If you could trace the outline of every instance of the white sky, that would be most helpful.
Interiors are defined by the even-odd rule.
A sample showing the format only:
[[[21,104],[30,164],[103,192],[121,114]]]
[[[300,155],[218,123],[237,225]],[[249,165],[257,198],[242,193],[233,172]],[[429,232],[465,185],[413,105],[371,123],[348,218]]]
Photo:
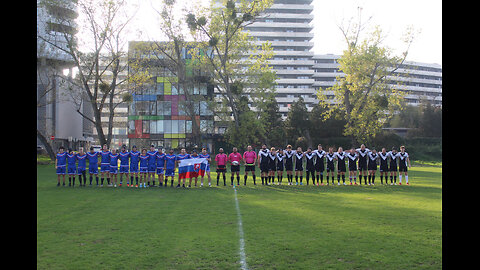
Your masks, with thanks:
[[[367,18],[372,16],[369,25],[379,25],[387,37],[384,44],[399,53],[403,50],[405,45],[400,39],[409,24],[416,30],[421,31],[411,46],[407,60],[411,61],[442,64],[442,0],[405,0],[401,1],[385,0],[313,0],[314,12],[313,28],[314,38],[314,46],[313,50],[315,54],[324,54],[331,53],[340,55],[345,48],[343,37],[337,26],[343,20],[347,21],[358,13],[357,6],[363,7],[362,18]],[[159,29],[157,15],[151,4],[159,9],[161,0],[130,0],[140,6],[133,24],[129,40],[162,40]],[[200,1],[208,4],[210,0],[178,0],[179,11],[185,6],[192,6],[193,2]]]

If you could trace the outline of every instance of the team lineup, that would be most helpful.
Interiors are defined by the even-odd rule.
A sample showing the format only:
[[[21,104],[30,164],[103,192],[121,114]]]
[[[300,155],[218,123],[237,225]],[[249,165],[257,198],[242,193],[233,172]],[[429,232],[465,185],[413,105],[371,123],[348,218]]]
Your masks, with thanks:
[[[348,165],[349,185],[362,185],[362,176],[366,185],[375,185],[375,176],[379,166],[381,185],[385,177],[385,185],[390,180],[390,185],[397,185],[397,171],[400,185],[402,185],[402,176],[404,176],[406,185],[409,185],[408,170],[411,166],[409,156],[402,145],[399,152],[394,148],[387,152],[384,147],[379,153],[374,149],[370,150],[362,144],[359,148],[353,148],[344,151],[340,146],[335,153],[333,147],[329,147],[327,153],[319,143],[316,150],[309,148],[304,153],[299,146],[295,151],[290,144],[284,149],[267,149],[266,145],[262,145],[262,149],[257,154],[250,145],[242,155],[235,146],[228,156],[221,147],[215,157],[217,177],[216,185],[219,185],[221,175],[223,179],[223,186],[227,185],[225,172],[229,163],[231,172],[230,185],[234,185],[235,175],[237,182],[240,186],[240,165],[244,164],[244,185],[247,185],[248,174],[251,173],[254,185],[257,185],[255,172],[257,165],[260,169],[262,185],[273,185],[277,177],[277,185],[281,185],[286,170],[287,185],[303,185],[304,167],[307,186],[311,177],[313,185],[322,186],[325,172],[326,185],[335,184],[335,175],[337,179],[337,185],[346,185],[346,175]],[[154,145],[150,145],[150,152],[145,147],[139,152],[135,146],[128,152],[125,145],[118,152],[115,148],[110,150],[104,144],[101,151],[94,151],[93,146],[88,153],[81,146],[78,152],[60,147],[55,159],[55,168],[59,187],[62,178],[65,187],[65,177],[68,173],[69,186],[75,186],[75,179],[78,174],[80,186],[86,186],[87,178],[87,159],[88,161],[89,185],[92,186],[93,177],[95,177],[96,185],[102,187],[105,179],[107,185],[115,187],[120,186],[126,181],[126,187],[156,187],[155,175],[158,175],[158,187],[167,186],[170,177],[170,187],[174,186],[175,171],[181,160],[196,158],[205,158],[208,162],[205,171],[208,181],[208,185],[211,186],[210,166],[212,159],[204,147],[200,153],[193,149],[189,155],[183,147],[177,156],[171,148],[167,154],[161,149],[156,150]],[[191,187],[193,179],[195,187],[200,176],[200,186],[203,186],[204,174],[193,173],[188,179],[188,187]],[[186,187],[186,178],[179,175],[176,187]]]

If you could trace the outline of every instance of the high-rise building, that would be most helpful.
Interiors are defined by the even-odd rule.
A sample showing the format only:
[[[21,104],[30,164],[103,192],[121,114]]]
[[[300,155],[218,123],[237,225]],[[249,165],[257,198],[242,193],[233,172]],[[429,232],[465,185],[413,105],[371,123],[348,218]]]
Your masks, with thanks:
[[[313,35],[313,27],[311,23],[313,19],[313,9],[312,0],[275,0],[272,6],[264,11],[255,22],[249,25],[245,28],[256,41],[257,45],[261,45],[264,41],[269,41],[272,46],[274,54],[274,58],[269,61],[269,65],[275,70],[277,75],[276,86],[277,99],[282,117],[285,118],[290,104],[302,96],[307,104],[315,102],[313,85],[314,81],[313,76],[314,72],[312,68],[314,62],[312,58],[314,54],[311,50],[314,45],[312,41]]]

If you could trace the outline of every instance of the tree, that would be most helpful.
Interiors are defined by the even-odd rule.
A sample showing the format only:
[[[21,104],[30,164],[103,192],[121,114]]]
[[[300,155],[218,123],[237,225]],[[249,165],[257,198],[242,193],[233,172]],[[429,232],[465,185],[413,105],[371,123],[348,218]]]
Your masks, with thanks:
[[[375,136],[393,115],[396,110],[401,110],[402,93],[389,84],[393,77],[395,71],[402,66],[414,37],[412,29],[408,30],[405,36],[406,50],[399,56],[392,56],[392,50],[382,45],[384,37],[380,28],[376,26],[369,36],[361,41],[360,36],[365,27],[359,15],[358,23],[347,27],[339,26],[347,46],[338,62],[340,71],[346,76],[336,78],[336,85],[325,90],[334,92],[334,98],[333,102],[327,100],[326,91],[320,88],[317,94],[321,105],[327,108],[324,114],[325,119],[330,118],[333,111],[338,110],[342,112],[346,121],[344,135],[351,137],[353,146],[361,142],[366,142]]]
[[[286,135],[284,127],[284,123],[279,112],[279,108],[277,100],[275,99],[275,95],[269,95],[263,103],[259,103],[257,107],[259,116],[258,118],[260,123],[264,126],[265,133],[261,142],[270,145],[283,146],[286,142],[285,137]]]
[[[254,22],[261,12],[273,4],[273,0],[242,0],[238,1],[228,0],[223,0],[219,6],[217,1],[213,1],[208,13],[204,11],[190,12],[187,16],[186,21],[192,33],[203,47],[195,48],[198,50],[203,48],[206,54],[192,53],[212,74],[215,87],[222,96],[221,108],[215,110],[225,115],[216,114],[220,117],[229,122],[228,118],[233,117],[233,124],[229,127],[234,129],[233,134],[238,133],[242,122],[241,115],[242,100],[247,88],[248,74],[260,73],[262,65],[254,65],[253,62],[262,61],[273,56],[271,47],[267,44],[262,46],[261,52],[257,52],[257,47],[248,33],[243,31],[244,27]],[[250,54],[247,60],[243,56]],[[257,72],[252,72],[254,68],[258,68]]]
[[[301,97],[291,105],[287,115],[287,119],[285,121],[285,127],[288,139],[290,144],[296,145],[297,141],[301,141],[305,144],[302,148],[306,146],[312,147],[313,142],[310,133],[309,115],[304,99]]]
[[[122,78],[122,73],[127,67],[127,61],[123,61],[126,54],[124,50],[125,41],[123,36],[126,28],[133,16],[126,13],[126,1],[92,0],[79,0],[77,4],[78,10],[82,17],[80,31],[74,35],[63,33],[67,46],[57,45],[52,36],[39,36],[42,40],[67,54],[73,59],[74,65],[78,72],[75,78],[63,76],[77,105],[77,112],[85,119],[93,124],[97,132],[100,144],[110,145],[112,137],[112,130],[114,121],[115,109],[121,102],[127,102],[131,100],[131,89],[126,89],[125,85],[128,80],[133,79],[126,76]],[[92,110],[93,116],[84,113],[81,108],[86,102]],[[50,4],[61,5],[63,1],[55,0],[42,0],[43,4]],[[61,23],[74,29],[76,25],[67,20]],[[107,121],[102,120],[102,113],[108,113]],[[102,129],[105,123],[107,127],[107,133]]]

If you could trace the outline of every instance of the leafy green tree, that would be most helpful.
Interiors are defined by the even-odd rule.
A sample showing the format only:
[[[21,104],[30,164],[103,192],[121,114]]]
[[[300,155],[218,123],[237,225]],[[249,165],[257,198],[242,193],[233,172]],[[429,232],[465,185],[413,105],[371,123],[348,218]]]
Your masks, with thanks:
[[[336,85],[325,90],[321,88],[317,93],[321,105],[327,108],[323,118],[327,119],[332,116],[332,112],[337,111],[342,113],[346,121],[343,135],[351,137],[353,145],[368,141],[376,135],[393,115],[396,110],[401,110],[403,93],[389,84],[393,77],[395,71],[403,64],[414,36],[413,31],[409,30],[405,36],[404,41],[407,47],[401,56],[394,56],[391,49],[382,45],[384,37],[381,30],[377,25],[367,38],[360,40],[360,35],[364,27],[360,21],[352,27],[340,27],[346,42],[347,48],[339,60],[339,69],[346,76],[336,78]],[[326,91],[333,91],[334,95],[333,102],[326,99]]]
[[[310,133],[310,127],[309,114],[304,100],[301,96],[298,100],[291,104],[290,108],[287,115],[287,119],[285,121],[285,128],[288,138],[288,142],[293,145],[296,145],[297,141],[304,141],[306,146],[312,146],[313,142]]]

